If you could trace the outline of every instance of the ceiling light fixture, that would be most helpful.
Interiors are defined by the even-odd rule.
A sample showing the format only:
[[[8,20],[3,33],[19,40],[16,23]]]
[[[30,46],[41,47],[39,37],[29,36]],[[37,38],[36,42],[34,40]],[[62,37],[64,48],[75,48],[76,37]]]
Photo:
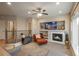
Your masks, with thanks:
[[[61,2],[56,2],[56,5],[59,5],[60,3]]]
[[[59,11],[59,14],[63,13],[61,12],[63,11]]]
[[[39,17],[43,15],[40,13],[37,14],[38,18]]]
[[[7,2],[8,5],[11,5],[11,2]]]
[[[28,10],[28,14],[31,14],[30,10],[29,12]]]

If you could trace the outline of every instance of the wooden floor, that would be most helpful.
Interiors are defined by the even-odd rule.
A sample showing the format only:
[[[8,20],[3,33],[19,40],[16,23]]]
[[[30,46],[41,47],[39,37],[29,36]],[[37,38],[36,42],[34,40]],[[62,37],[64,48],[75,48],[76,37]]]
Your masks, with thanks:
[[[6,43],[4,39],[0,39],[0,46],[4,46]]]

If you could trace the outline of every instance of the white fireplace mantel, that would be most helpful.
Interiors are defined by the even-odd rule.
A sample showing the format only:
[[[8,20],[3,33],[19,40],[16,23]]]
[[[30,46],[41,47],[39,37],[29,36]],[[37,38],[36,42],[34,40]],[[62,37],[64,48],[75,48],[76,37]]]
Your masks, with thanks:
[[[61,44],[65,44],[65,32],[63,31],[52,31],[48,34],[50,34],[50,38],[48,40],[51,42],[53,42]],[[53,37],[52,36],[53,33],[62,34],[63,38],[62,36],[63,39],[62,42],[58,41],[52,40]]]

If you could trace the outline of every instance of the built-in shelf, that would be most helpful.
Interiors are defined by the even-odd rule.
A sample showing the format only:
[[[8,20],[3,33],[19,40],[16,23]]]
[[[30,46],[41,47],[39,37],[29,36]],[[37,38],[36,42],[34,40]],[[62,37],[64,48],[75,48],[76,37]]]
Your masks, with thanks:
[[[48,31],[40,31],[40,33],[43,33],[45,39],[48,39]]]

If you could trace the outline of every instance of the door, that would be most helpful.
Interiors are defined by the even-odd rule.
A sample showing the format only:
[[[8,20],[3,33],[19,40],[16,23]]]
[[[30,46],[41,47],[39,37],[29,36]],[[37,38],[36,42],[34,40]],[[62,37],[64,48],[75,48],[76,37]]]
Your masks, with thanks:
[[[15,41],[14,38],[14,21],[8,21],[7,24],[7,31],[6,29],[7,33],[6,31],[7,35],[6,33],[7,37],[7,42],[9,43],[13,43]]]

